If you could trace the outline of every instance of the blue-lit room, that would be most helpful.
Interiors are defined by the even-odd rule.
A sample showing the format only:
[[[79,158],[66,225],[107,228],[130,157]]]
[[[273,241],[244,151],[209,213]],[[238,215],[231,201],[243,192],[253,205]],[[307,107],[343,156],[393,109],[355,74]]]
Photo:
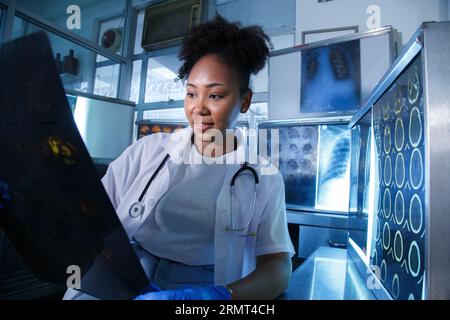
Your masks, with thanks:
[[[254,309],[225,309],[227,314],[277,314],[285,300],[450,300],[450,144],[450,0],[0,0],[0,300],[273,300],[273,304],[253,304]],[[183,304],[174,314],[210,316],[219,309],[191,309]]]

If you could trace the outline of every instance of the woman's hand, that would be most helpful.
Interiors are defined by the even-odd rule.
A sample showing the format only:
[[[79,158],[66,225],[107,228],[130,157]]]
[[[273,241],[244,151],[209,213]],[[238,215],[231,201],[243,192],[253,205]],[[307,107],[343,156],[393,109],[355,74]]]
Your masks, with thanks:
[[[257,257],[257,266],[255,270],[246,277],[227,286],[194,287],[190,287],[182,289],[175,290],[153,291],[139,296],[134,300],[231,300],[231,298],[238,300],[249,299],[274,299],[287,289],[292,271],[291,260],[288,253],[277,253],[275,254],[262,255]],[[233,298],[230,292],[229,287],[233,293]]]
[[[274,299],[284,292],[287,289],[292,271],[292,266],[289,253],[277,253],[273,254],[262,255],[257,257],[257,266],[255,270],[246,277],[227,286],[233,291],[233,299],[239,300],[256,299]]]
[[[208,287],[189,287],[181,289],[173,290],[154,291],[139,296],[134,299],[136,300],[231,300],[231,296],[230,292],[226,287],[222,286],[210,286]]]

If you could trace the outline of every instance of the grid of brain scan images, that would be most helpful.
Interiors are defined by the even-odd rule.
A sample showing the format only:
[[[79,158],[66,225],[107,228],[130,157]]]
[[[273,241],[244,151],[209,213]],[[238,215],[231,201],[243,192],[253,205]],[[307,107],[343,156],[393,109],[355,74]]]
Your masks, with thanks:
[[[380,280],[394,299],[421,299],[423,290],[425,261],[424,252],[426,229],[425,221],[424,192],[425,171],[424,166],[424,103],[422,92],[421,56],[419,55],[402,73],[389,89],[373,107],[375,141],[377,156],[376,170],[378,179],[375,183],[375,208],[376,212],[375,229],[376,244],[372,250],[371,259],[372,265],[378,267]]]
[[[268,141],[271,141],[272,130],[278,130],[279,140],[279,145],[268,144],[268,155],[271,156],[272,148],[277,147],[279,155],[278,164],[285,183],[286,202],[287,208],[306,210],[347,212],[349,203],[350,153],[350,129],[345,125],[303,125],[281,126],[275,124],[265,128],[267,131]]]

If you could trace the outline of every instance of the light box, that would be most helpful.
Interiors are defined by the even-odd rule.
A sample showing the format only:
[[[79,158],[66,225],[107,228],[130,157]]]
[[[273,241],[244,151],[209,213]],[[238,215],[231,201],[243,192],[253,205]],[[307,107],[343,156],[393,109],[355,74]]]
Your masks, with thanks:
[[[359,267],[361,276],[371,281],[373,291],[379,299],[450,299],[450,274],[441,270],[447,270],[450,265],[450,220],[448,215],[450,183],[448,177],[450,170],[450,150],[447,145],[450,138],[450,95],[448,89],[450,78],[450,68],[448,62],[450,22],[423,24],[405,47],[402,53],[378,84],[363,107],[349,124],[356,141],[352,157],[358,161],[352,161],[351,194],[349,225],[360,226],[359,230],[349,230],[349,254]],[[368,196],[368,206],[364,203]]]

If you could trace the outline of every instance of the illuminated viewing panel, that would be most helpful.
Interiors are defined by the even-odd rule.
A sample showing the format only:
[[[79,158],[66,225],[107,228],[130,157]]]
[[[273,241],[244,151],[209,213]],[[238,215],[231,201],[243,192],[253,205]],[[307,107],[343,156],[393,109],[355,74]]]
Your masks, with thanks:
[[[373,111],[373,120],[376,150],[376,165],[377,175],[375,199],[377,203],[376,208],[376,221],[374,225],[375,243],[371,255],[371,263],[379,267],[381,280],[394,299],[421,299],[424,281],[425,259],[424,251],[426,231],[424,209],[425,202],[424,133],[424,102],[422,94],[422,72],[421,55],[418,55],[374,106]]]
[[[368,111],[364,116],[352,129],[351,134],[351,158],[350,191],[349,220],[348,224],[349,228],[349,235],[366,255],[369,249],[367,243],[367,234],[373,225],[373,217],[370,213],[373,209],[373,201],[375,173],[374,167],[375,165],[375,149],[373,136],[372,119],[372,112]]]
[[[425,211],[425,163],[424,106],[422,76],[422,57],[420,53],[401,73],[367,113],[356,124],[352,129],[352,164],[349,227],[349,236],[365,255],[366,264],[370,265],[386,290],[393,299],[422,299],[425,279],[425,240],[427,229]]]
[[[285,182],[286,204],[288,208],[302,210],[347,213],[348,209],[350,168],[350,131],[346,125],[312,125],[308,124],[302,125],[282,125],[275,123],[261,123],[258,129],[267,129],[268,141],[271,141],[272,130],[278,130],[279,140],[279,168]],[[271,151],[272,145],[268,143],[268,156],[272,157]]]

